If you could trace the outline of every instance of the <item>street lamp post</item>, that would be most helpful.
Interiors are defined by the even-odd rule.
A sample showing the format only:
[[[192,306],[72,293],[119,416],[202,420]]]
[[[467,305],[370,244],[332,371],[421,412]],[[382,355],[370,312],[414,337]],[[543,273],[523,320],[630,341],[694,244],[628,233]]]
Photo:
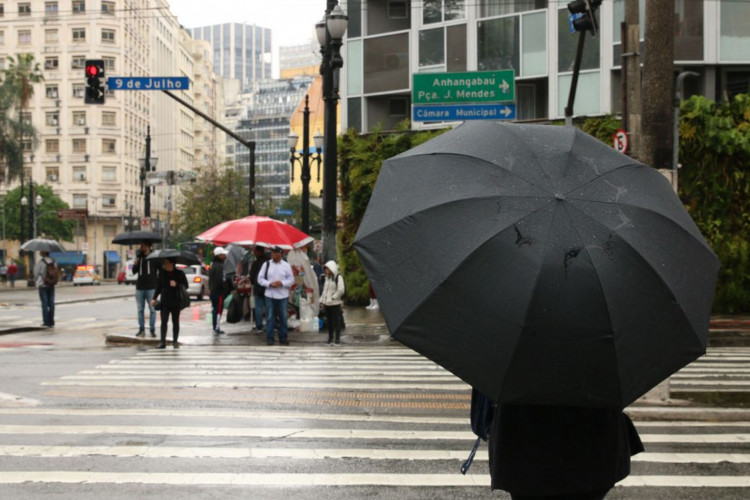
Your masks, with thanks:
[[[327,6],[324,19],[316,24],[316,34],[321,47],[322,62],[320,68],[320,72],[323,77],[323,98],[325,102],[324,114],[325,130],[323,193],[323,262],[336,259],[336,231],[337,165],[337,107],[339,96],[339,73],[344,64],[340,52],[343,37],[347,29],[348,18],[336,0],[327,0]]]
[[[151,201],[150,197],[151,193],[151,187],[148,183],[148,173],[155,171],[159,158],[151,156],[151,146],[150,125],[147,129],[145,158],[138,159],[141,170],[140,178],[142,191],[145,186],[144,199],[144,217],[150,217],[151,211]]]
[[[309,105],[309,96],[305,96],[305,107],[303,111],[303,140],[302,151],[300,154],[296,154],[297,143],[299,138],[296,133],[292,132],[288,137],[288,144],[290,149],[291,181],[294,181],[294,167],[295,161],[301,160],[301,171],[300,178],[302,186],[301,217],[302,221],[300,230],[308,235],[310,231],[309,201],[310,197],[309,186],[311,179],[311,163],[317,162],[318,166],[318,180],[320,180],[320,172],[321,150],[324,138],[318,133],[314,138],[316,150],[316,155],[310,155],[309,134],[309,118],[310,114]]]

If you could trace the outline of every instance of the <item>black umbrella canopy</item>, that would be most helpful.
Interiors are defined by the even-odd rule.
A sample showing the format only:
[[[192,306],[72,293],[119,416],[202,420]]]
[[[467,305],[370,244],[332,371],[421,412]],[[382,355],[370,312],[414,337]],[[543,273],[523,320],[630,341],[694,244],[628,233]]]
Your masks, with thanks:
[[[160,261],[169,258],[175,259],[177,264],[190,265],[200,265],[202,260],[194,253],[186,250],[168,249],[160,249],[162,250],[157,250],[149,254],[146,258],[146,260],[158,260]]]
[[[31,252],[37,251],[50,252],[65,252],[64,247],[56,241],[52,240],[38,238],[34,238],[23,243],[20,248],[24,251]]]
[[[112,241],[112,243],[124,245],[128,245],[139,244],[143,242],[150,243],[157,243],[162,241],[162,236],[158,233],[147,231],[132,231],[130,232],[125,232],[117,234]]]
[[[456,374],[498,402],[623,408],[670,375],[705,352],[709,317],[719,262],[664,177],[658,171],[638,163],[575,128],[566,127],[470,122],[385,162],[354,244],[375,290],[389,328],[396,338]]]

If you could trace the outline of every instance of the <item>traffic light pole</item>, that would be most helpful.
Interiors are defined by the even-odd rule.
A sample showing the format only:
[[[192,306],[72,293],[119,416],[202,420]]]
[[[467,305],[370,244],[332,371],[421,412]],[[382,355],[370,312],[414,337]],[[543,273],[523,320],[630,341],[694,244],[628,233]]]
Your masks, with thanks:
[[[565,124],[572,127],[573,112],[578,80],[582,59],[585,42],[586,31],[579,31],[579,38],[574,68],[567,104],[565,110]]]
[[[144,216],[150,219],[151,213],[151,202],[150,197],[151,191],[151,187],[148,183],[148,173],[151,172],[150,162],[151,154],[151,145],[150,126],[147,126],[146,145],[144,169],[144,182],[145,186],[144,201]]]

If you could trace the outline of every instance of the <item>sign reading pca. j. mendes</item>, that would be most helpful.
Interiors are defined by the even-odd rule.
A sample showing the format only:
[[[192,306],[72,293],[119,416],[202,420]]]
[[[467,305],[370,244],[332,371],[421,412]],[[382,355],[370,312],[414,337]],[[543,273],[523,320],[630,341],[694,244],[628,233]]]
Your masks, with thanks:
[[[441,73],[425,73],[413,75],[413,104],[477,103],[504,102],[515,100],[515,72],[511,70],[494,71]]]

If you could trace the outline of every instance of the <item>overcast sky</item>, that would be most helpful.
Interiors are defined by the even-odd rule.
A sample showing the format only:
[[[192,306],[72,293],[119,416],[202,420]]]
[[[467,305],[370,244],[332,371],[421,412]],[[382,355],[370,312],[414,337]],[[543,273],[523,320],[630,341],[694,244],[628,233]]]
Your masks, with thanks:
[[[233,22],[254,24],[272,29],[274,47],[306,43],[313,35],[314,24],[323,18],[326,6],[326,0],[168,0],[172,12],[186,28]]]

